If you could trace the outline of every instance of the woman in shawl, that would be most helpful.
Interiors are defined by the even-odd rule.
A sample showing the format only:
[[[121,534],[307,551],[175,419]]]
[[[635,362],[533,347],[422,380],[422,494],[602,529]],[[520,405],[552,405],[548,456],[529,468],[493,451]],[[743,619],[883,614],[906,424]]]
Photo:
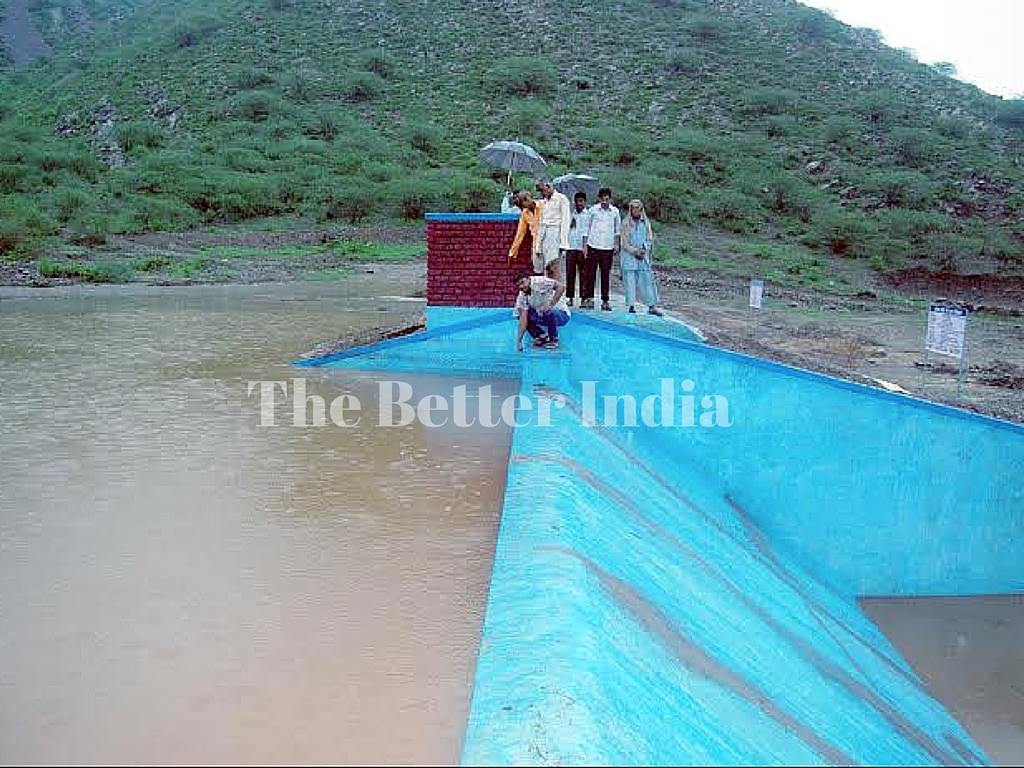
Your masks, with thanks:
[[[651,226],[643,205],[639,199],[632,199],[629,204],[629,210],[623,218],[621,230],[621,241],[620,266],[627,306],[630,313],[635,313],[635,304],[638,292],[642,301],[648,306],[648,312],[653,315],[663,315],[657,307],[659,296],[651,265],[653,238]]]

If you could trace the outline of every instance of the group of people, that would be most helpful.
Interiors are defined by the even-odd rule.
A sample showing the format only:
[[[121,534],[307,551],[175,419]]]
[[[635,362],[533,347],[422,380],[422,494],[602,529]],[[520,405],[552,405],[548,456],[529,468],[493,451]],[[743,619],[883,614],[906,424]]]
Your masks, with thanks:
[[[576,192],[572,203],[545,178],[535,183],[539,198],[535,199],[525,190],[514,194],[513,205],[521,211],[518,228],[508,256],[510,262],[516,259],[527,233],[532,237],[531,257],[534,275],[519,278],[516,312],[519,317],[518,349],[522,350],[523,338],[529,332],[535,346],[558,347],[558,327],[568,322],[579,285],[579,309],[593,309],[598,271],[601,278],[601,310],[610,312],[610,279],[614,257],[618,255],[628,311],[635,314],[638,294],[650,314],[661,316],[657,305],[659,297],[651,265],[653,242],[652,229],[641,200],[630,200],[628,211],[623,217],[613,204],[611,190],[606,187],[599,189],[597,203],[589,207],[585,191]]]

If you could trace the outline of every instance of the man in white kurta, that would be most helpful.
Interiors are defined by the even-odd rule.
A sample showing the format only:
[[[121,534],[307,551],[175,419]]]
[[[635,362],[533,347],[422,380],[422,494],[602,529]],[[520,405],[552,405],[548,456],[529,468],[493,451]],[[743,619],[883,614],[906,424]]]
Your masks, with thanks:
[[[566,196],[554,189],[550,182],[544,179],[537,182],[536,189],[545,198],[540,213],[539,234],[539,251],[543,260],[542,271],[560,282],[563,271],[561,265],[562,256],[569,247],[569,236],[571,213],[570,202]]]

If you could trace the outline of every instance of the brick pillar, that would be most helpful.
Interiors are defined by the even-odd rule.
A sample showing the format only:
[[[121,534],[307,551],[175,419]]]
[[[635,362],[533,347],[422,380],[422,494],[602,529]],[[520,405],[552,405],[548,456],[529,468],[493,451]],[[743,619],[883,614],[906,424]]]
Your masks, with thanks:
[[[518,225],[519,214],[432,214],[426,215],[428,255],[427,298],[429,306],[492,307],[511,307],[516,300],[515,278],[532,272],[529,235],[520,249],[518,258],[509,264],[506,258]]]

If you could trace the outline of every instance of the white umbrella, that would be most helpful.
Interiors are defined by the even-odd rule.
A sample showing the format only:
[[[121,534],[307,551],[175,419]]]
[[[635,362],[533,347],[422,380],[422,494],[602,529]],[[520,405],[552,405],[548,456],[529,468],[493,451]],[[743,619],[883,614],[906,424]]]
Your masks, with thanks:
[[[560,192],[572,200],[575,194],[580,191],[584,192],[587,196],[588,201],[596,200],[600,184],[599,180],[591,175],[570,173],[558,177],[552,180],[552,185]]]
[[[530,146],[517,141],[504,141],[492,141],[480,151],[480,157],[490,165],[507,170],[509,183],[514,172],[541,173],[547,167],[547,163],[539,153]]]

